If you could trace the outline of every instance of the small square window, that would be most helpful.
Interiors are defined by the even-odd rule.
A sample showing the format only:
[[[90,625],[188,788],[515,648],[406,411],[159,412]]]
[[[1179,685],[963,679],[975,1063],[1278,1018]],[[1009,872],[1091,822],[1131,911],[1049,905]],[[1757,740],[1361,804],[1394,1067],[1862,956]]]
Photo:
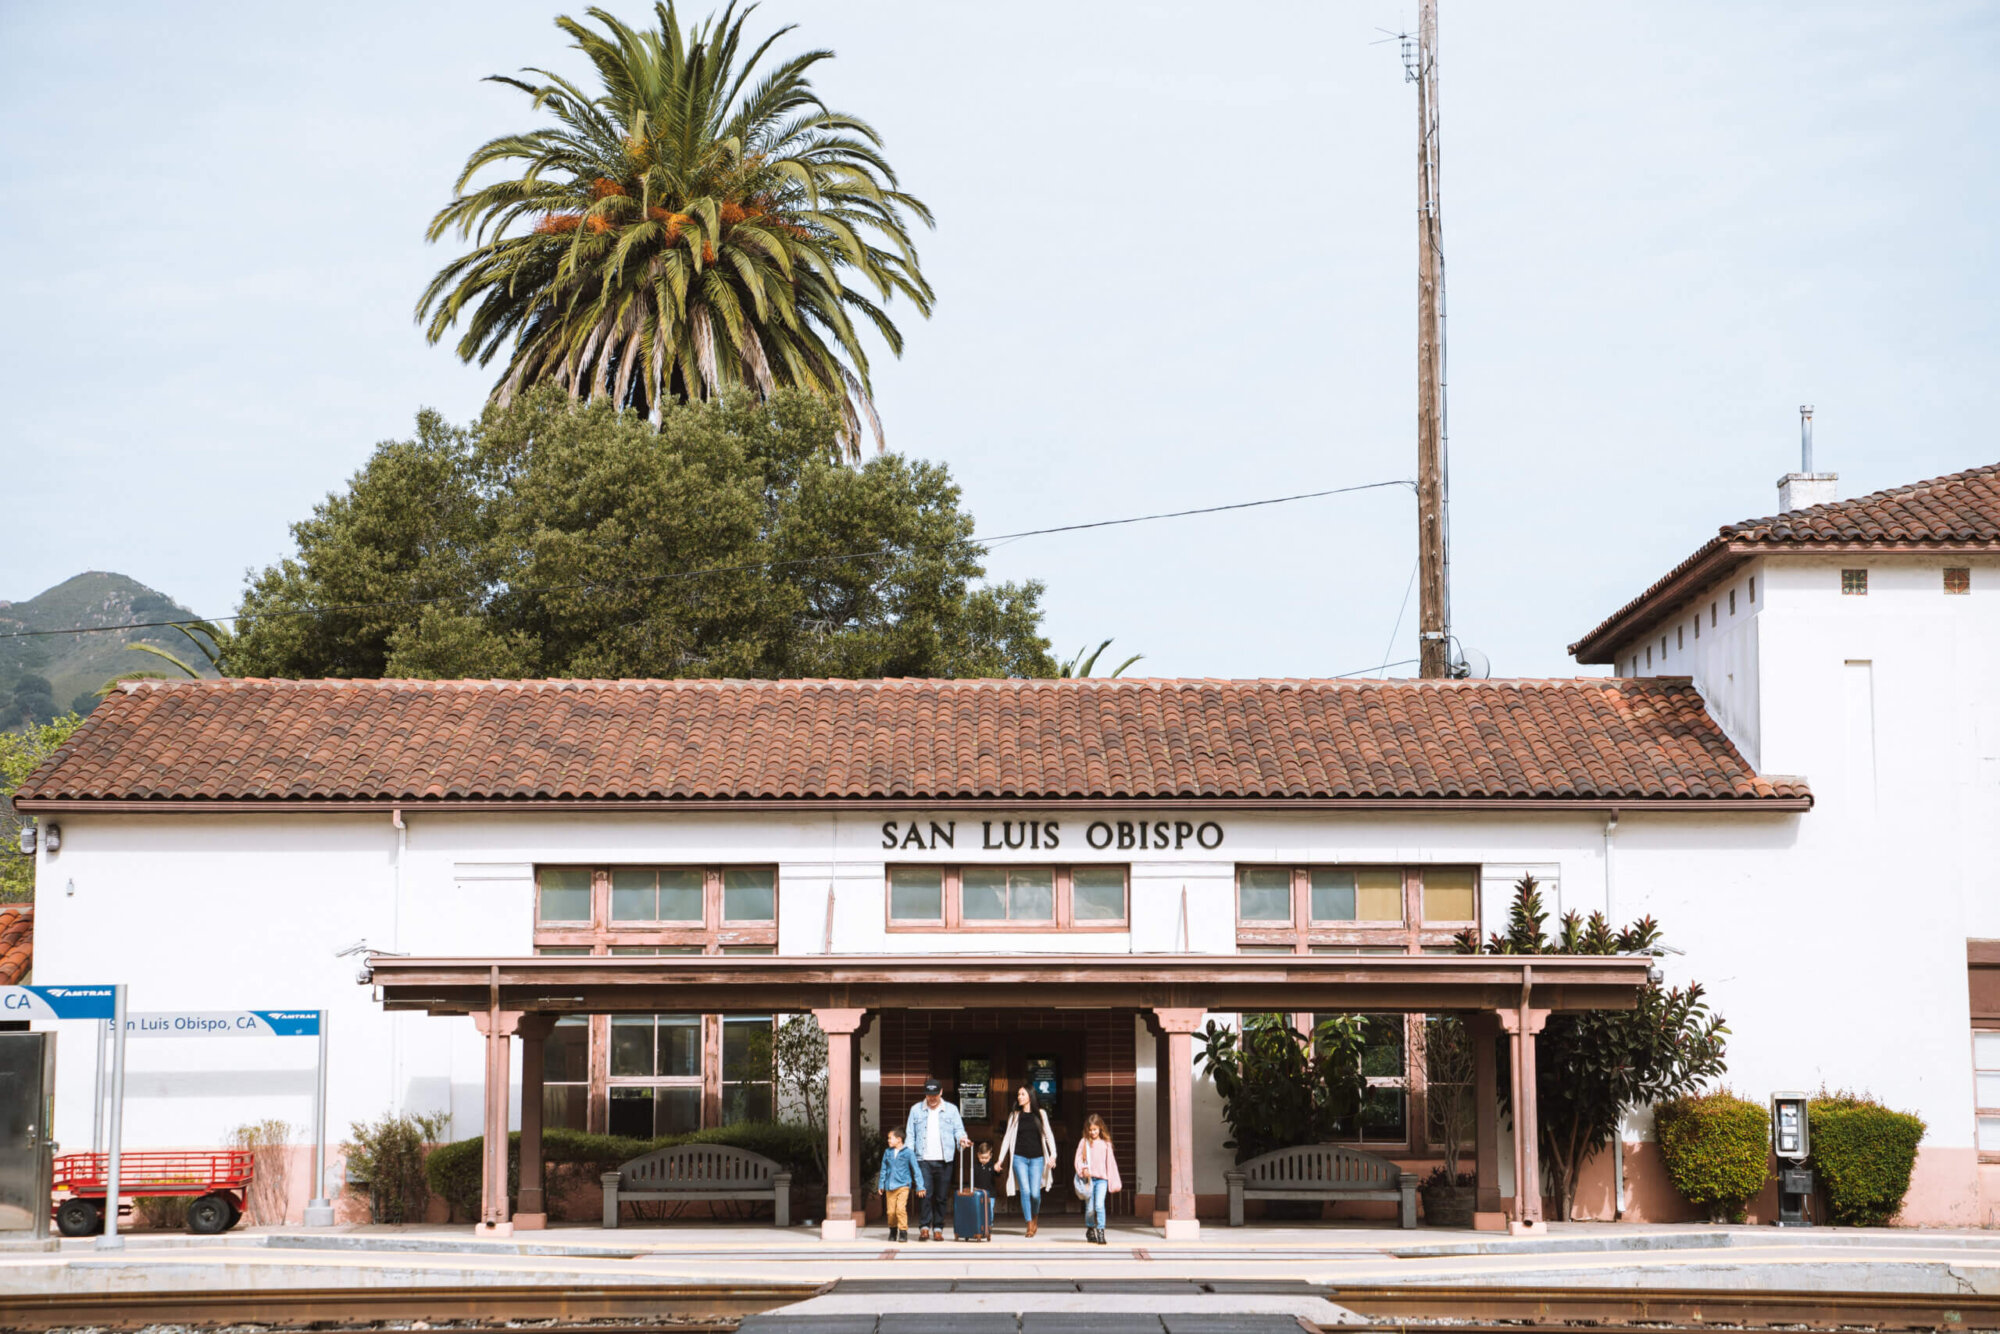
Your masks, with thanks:
[[[1947,594],[1970,594],[1970,569],[1966,567],[1948,567],[1943,570],[1943,591]]]
[[[775,920],[775,872],[768,868],[731,868],[723,870],[723,920],[735,922],[770,922]]]
[[[1265,922],[1288,923],[1292,922],[1291,891],[1291,872],[1289,868],[1249,867],[1241,870],[1238,897],[1238,918],[1245,922]]]
[[[1864,569],[1842,569],[1841,574],[1841,591],[1843,595],[1866,595],[1868,591],[1868,571]]]
[[[964,921],[1007,921],[1031,923],[1046,923],[1054,921],[1054,879],[1052,871],[1046,869],[975,866],[964,868],[961,874],[961,915]]]
[[[590,922],[592,918],[591,896],[592,872],[587,868],[544,868],[539,872],[538,921],[546,923]]]
[[[1400,923],[1403,919],[1403,873],[1399,868],[1365,868],[1356,872],[1356,920],[1365,923]]]
[[[1472,868],[1430,868],[1423,873],[1423,920],[1427,923],[1454,924],[1474,921],[1476,900],[1474,874]]]
[[[944,919],[943,871],[935,867],[892,867],[889,874],[890,918],[895,921],[942,923]]]
[[[1124,869],[1117,867],[1078,867],[1071,874],[1072,919],[1077,923],[1124,921],[1126,914],[1126,886]]]
[[[1311,919],[1317,922],[1350,922],[1356,920],[1356,877],[1354,871],[1316,868],[1311,873]]]

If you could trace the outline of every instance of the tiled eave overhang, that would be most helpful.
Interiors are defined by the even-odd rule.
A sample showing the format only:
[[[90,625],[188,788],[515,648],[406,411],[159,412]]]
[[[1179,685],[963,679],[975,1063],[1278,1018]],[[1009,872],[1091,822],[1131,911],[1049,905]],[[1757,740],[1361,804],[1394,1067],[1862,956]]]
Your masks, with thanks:
[[[1567,648],[1580,665],[1607,665],[1615,663],[1618,647],[1681,613],[1682,605],[1701,591],[1731,577],[1748,560],[1761,556],[1811,557],[1854,554],[1885,555],[2000,555],[2000,542],[1918,542],[1846,541],[1776,542],[1715,538],[1699,549],[1672,572]]]
[[[298,798],[22,799],[14,804],[28,814],[199,815],[277,815],[475,813],[517,815],[527,813],[693,813],[705,811],[796,813],[811,811],[906,812],[912,810],[1035,811],[1147,810],[1201,812],[1254,812],[1335,811],[1431,813],[1626,811],[1762,814],[1809,811],[1812,796],[1675,797],[1610,795],[1535,797],[1473,797],[1417,795],[1402,797],[1169,797],[1108,794],[1083,797],[996,796],[980,797],[905,795],[862,798],[787,797],[650,799],[617,797],[505,798]]]
[[[411,958],[372,954],[364,978],[377,988],[384,1009],[449,1015],[491,1010],[548,1013],[920,1008],[1116,1008],[1191,1007],[1226,1013],[1268,1010],[1500,1010],[1525,1004],[1544,1010],[1632,1009],[1656,961],[1646,956],[1005,955],[891,955]]]

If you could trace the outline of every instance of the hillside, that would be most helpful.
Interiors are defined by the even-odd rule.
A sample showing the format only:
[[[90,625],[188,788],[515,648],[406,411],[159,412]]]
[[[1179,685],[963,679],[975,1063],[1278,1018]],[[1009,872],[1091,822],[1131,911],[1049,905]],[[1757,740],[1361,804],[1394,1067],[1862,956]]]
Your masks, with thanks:
[[[40,721],[74,707],[84,713],[95,703],[94,692],[116,673],[157,668],[171,674],[171,666],[127,646],[136,642],[150,642],[204,667],[182,635],[169,628],[0,639],[0,727],[12,727],[31,719]],[[152,588],[120,574],[94,571],[78,575],[23,602],[0,601],[0,633],[120,625],[137,622],[193,618],[193,613]],[[33,678],[46,678],[50,689],[43,694]]]

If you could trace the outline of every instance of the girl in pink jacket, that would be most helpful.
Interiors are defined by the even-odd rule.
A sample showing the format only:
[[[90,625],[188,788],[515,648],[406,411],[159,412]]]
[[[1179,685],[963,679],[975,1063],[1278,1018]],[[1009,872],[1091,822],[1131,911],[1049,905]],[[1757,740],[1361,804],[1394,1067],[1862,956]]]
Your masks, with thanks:
[[[1121,1190],[1122,1186],[1115,1155],[1105,1123],[1098,1114],[1088,1116],[1075,1156],[1076,1190],[1085,1203],[1084,1220],[1087,1242],[1107,1244],[1105,1232],[1107,1195]]]

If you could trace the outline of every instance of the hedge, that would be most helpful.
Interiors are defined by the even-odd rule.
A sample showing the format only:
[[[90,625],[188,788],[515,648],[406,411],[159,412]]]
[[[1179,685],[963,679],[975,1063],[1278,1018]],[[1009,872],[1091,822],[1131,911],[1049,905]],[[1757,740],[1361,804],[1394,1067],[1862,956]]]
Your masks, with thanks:
[[[1655,1120],[1658,1145],[1670,1179],[1688,1203],[1708,1208],[1712,1221],[1742,1221],[1745,1203],[1759,1193],[1769,1176],[1769,1114],[1766,1108],[1725,1090],[1672,1100],[1656,1107]]]
[[[795,1183],[817,1182],[823,1175],[815,1154],[824,1134],[804,1126],[782,1123],[744,1123],[649,1140],[552,1128],[543,1131],[543,1151],[545,1168],[570,1167],[585,1168],[592,1177],[654,1150],[689,1143],[723,1144],[746,1149],[777,1161],[791,1172]],[[450,1203],[456,1216],[476,1216],[481,1205],[483,1137],[473,1137],[437,1147],[426,1159],[425,1172],[432,1191]],[[519,1132],[509,1135],[509,1201],[519,1197]]]
[[[1928,1127],[1919,1117],[1890,1109],[1867,1096],[1842,1093],[1814,1098],[1809,1105],[1810,1161],[1824,1187],[1833,1224],[1867,1226],[1885,1224],[1897,1214],[1908,1191],[1918,1146]]]

